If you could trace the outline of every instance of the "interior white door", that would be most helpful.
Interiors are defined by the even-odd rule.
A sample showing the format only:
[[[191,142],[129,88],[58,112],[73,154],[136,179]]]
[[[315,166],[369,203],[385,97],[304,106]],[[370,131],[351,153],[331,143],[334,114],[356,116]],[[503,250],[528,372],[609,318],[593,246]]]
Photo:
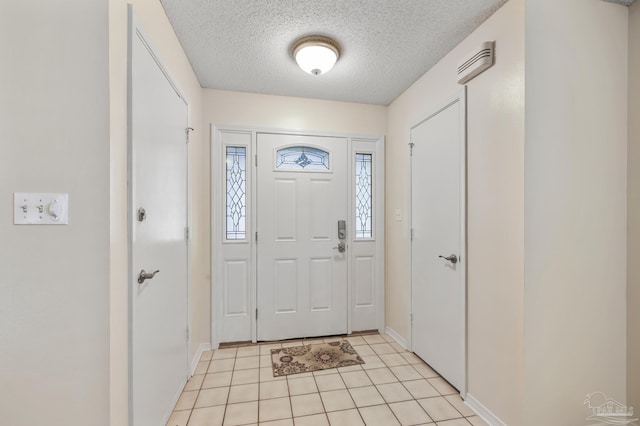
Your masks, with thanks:
[[[165,422],[187,378],[187,248],[185,234],[187,219],[187,149],[186,141],[187,105],[177,92],[152,55],[139,33],[133,33],[131,58],[129,174],[130,183],[130,242],[131,322],[131,369],[132,404],[130,420],[134,426],[157,426]],[[150,273],[159,270],[155,275],[142,283],[138,281],[141,270]],[[143,216],[137,216],[140,208],[145,210]]]
[[[257,331],[258,340],[270,340],[338,334],[347,332],[347,254],[337,248],[341,242],[346,244],[348,235],[338,236],[338,221],[344,220],[349,229],[347,168],[348,144],[347,138],[306,136],[260,133],[257,137],[258,164],[257,169],[257,228],[258,232],[257,255],[257,306],[258,310]]]
[[[465,290],[466,286],[465,267],[466,259],[464,239],[465,159],[464,104],[464,98],[459,98],[411,129],[412,155],[411,159],[412,193],[412,260],[412,350],[460,391],[464,391],[465,375]]]

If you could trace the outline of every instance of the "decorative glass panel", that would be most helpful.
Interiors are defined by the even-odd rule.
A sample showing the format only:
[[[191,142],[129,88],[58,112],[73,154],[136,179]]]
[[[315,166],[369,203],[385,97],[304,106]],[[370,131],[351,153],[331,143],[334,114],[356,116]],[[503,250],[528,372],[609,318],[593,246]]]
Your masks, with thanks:
[[[226,149],[226,240],[241,240],[246,238],[246,153],[246,147],[236,147],[228,146]]]
[[[355,158],[355,234],[356,238],[372,238],[372,213],[373,209],[372,190],[372,154],[363,154],[357,153]]]
[[[329,153],[320,149],[302,146],[295,146],[278,150],[276,157],[276,169],[293,170],[329,170]]]

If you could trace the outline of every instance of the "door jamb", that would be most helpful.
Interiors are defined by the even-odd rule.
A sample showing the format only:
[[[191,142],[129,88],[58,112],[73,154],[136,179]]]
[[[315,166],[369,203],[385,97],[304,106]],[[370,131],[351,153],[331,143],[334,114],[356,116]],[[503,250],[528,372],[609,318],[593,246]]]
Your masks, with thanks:
[[[218,175],[214,170],[223,162],[218,151],[222,145],[218,134],[223,131],[251,133],[249,165],[252,169],[250,180],[250,202],[252,206],[249,221],[252,235],[257,228],[257,175],[254,162],[257,149],[257,133],[272,133],[305,136],[343,137],[348,139],[348,177],[349,187],[352,187],[353,164],[351,164],[352,140],[375,142],[375,150],[378,160],[373,185],[379,189],[373,195],[383,201],[377,204],[374,213],[377,217],[376,255],[382,260],[376,269],[375,298],[377,304],[376,317],[376,326],[381,334],[385,329],[385,273],[384,262],[385,254],[384,235],[385,231],[384,180],[384,159],[385,139],[383,135],[367,135],[328,131],[302,130],[247,126],[225,125],[210,123],[211,169],[211,242],[211,346],[214,350],[221,342],[222,312],[215,299],[220,293],[216,270],[220,266],[217,257],[221,240],[221,230],[217,228],[219,224],[215,218],[220,215],[220,201],[223,196],[220,182],[215,181]],[[251,235],[251,248],[250,313],[255,312],[257,305],[256,257],[257,253],[255,236]],[[347,301],[348,305],[347,320],[347,334],[352,332],[353,299],[352,284],[352,261],[349,255],[347,267]],[[251,314],[251,327],[250,334],[252,342],[257,342],[257,317]],[[353,211],[353,197],[349,194],[348,215]],[[347,229],[353,229],[350,224]]]
[[[461,234],[460,239],[460,257],[464,256],[464,262],[460,262],[462,286],[464,334],[463,348],[464,354],[462,389],[458,389],[462,398],[466,398],[468,386],[468,324],[467,287],[468,283],[467,220],[467,113],[466,85],[436,104],[439,106],[430,108],[426,114],[421,115],[423,118],[416,121],[413,125],[409,126],[409,135],[411,135],[411,130],[430,119],[456,102],[460,102],[462,106],[461,110],[462,114],[459,127],[460,155],[461,190],[460,209],[461,220],[460,227]],[[408,320],[409,328],[409,335],[408,342],[409,350],[413,350],[413,274],[412,213],[412,184],[412,171],[413,165],[412,154],[410,149],[408,173],[409,179],[408,226],[408,251],[409,255],[408,264],[410,281],[409,298],[409,316]],[[408,145],[413,146],[413,140]]]

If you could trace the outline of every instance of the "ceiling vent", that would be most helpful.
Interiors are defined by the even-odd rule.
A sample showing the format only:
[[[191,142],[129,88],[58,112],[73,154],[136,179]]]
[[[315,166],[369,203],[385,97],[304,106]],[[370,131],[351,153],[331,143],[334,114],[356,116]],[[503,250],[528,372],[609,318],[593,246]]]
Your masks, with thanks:
[[[490,67],[494,64],[494,52],[495,42],[484,42],[479,47],[479,48],[466,57],[466,58],[458,67],[458,84],[465,84],[472,79]]]
[[[620,4],[624,6],[631,6],[631,4],[636,0],[603,0],[608,2]]]

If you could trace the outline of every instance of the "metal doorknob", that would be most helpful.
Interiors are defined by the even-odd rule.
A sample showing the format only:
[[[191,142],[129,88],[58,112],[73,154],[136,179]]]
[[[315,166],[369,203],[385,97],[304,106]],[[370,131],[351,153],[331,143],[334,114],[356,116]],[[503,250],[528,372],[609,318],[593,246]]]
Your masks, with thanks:
[[[140,222],[144,221],[146,218],[146,212],[144,208],[142,207],[140,207],[137,212],[137,220]]]
[[[158,270],[157,270],[152,273],[148,273],[143,269],[139,272],[138,281],[139,284],[143,284],[146,279],[151,279],[160,271]]]
[[[458,259],[456,255],[454,254],[452,254],[447,257],[441,255],[437,256],[451,262],[452,264],[456,264],[458,261]]]
[[[333,249],[337,249],[339,253],[344,253],[346,249],[346,245],[345,242],[339,242],[339,243],[337,247],[333,247]]]

